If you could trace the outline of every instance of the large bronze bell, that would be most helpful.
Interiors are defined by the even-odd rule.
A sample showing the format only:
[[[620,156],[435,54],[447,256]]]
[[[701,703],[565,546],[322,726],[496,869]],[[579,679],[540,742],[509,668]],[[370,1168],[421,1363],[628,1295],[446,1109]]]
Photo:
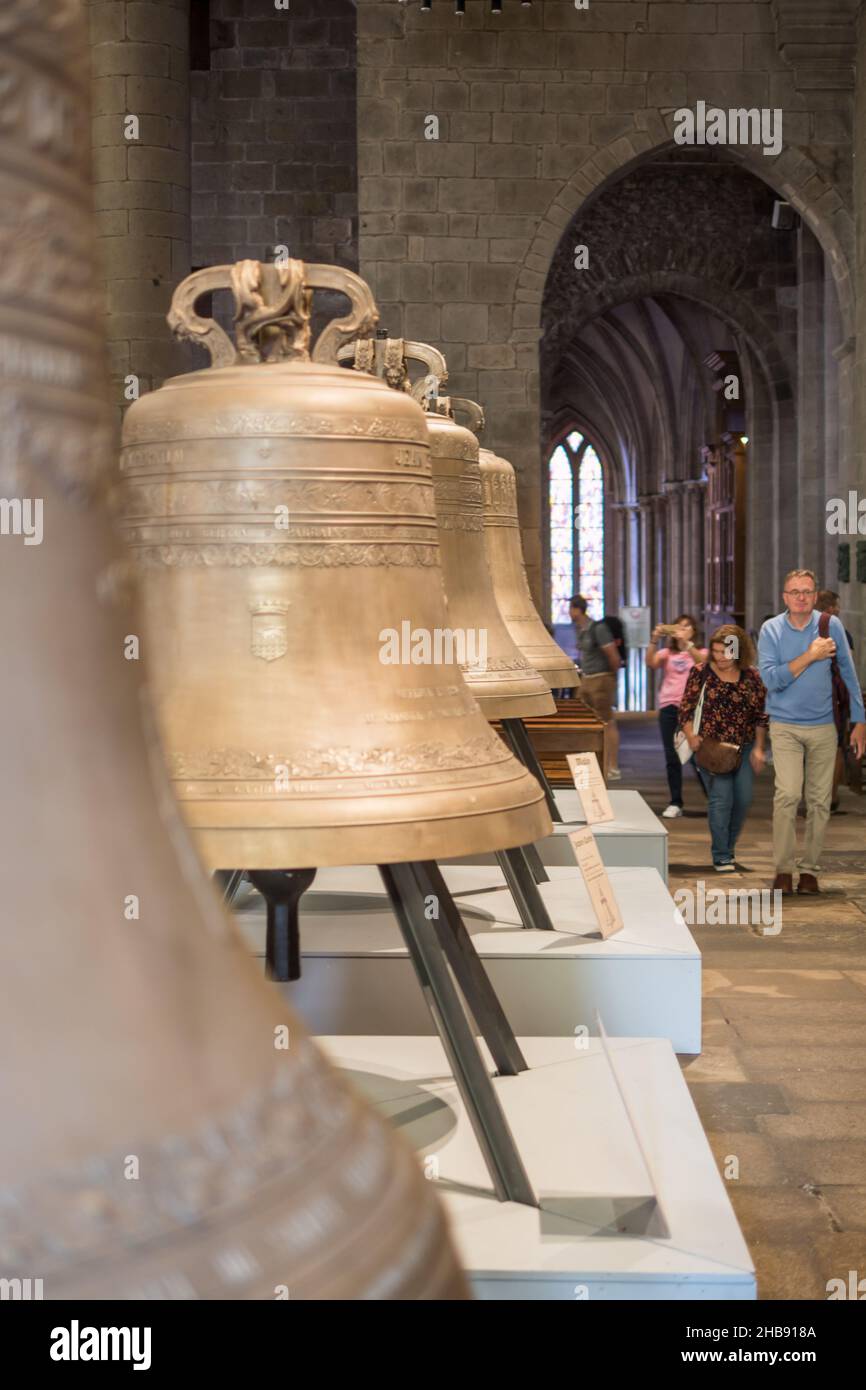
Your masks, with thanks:
[[[579,681],[574,663],[548,633],[534,604],[527,577],[520,537],[515,471],[508,461],[482,448],[479,457],[484,503],[484,542],[496,600],[506,626],[513,640],[528,661],[554,689],[576,687]]]
[[[33,248],[6,260],[0,284],[0,492],[26,527],[0,540],[0,630],[8,659],[2,680],[5,740],[0,828],[3,907],[0,953],[4,1000],[0,1016],[0,1271],[4,1297],[60,1299],[276,1299],[461,1297],[465,1293],[432,1185],[423,1178],[416,1158],[372,1108],[355,1097],[246,958],[192,850],[169,788],[133,637],[141,631],[126,598],[128,562],[118,549],[102,500],[114,468],[110,410],[104,400],[92,215],[88,207],[87,52],[77,4],[27,5],[0,0],[0,26],[17,96],[0,136],[0,195],[6,208],[34,207],[75,252],[71,263]],[[44,110],[63,116],[45,137]]]
[[[484,515],[478,443],[474,432],[455,421],[451,400],[437,394],[447,377],[447,365],[441,353],[431,346],[397,339],[374,342],[368,339],[355,346],[353,366],[360,371],[374,371],[398,391],[410,391],[407,362],[420,363],[427,370],[412,392],[425,403],[448,614],[454,629],[473,635],[475,651],[483,643],[486,656],[483,663],[462,666],[466,681],[488,719],[513,719],[556,712],[549,685],[530,664],[509,633],[498,608],[484,547]],[[462,400],[458,403],[476,430],[483,426],[483,412],[475,403]],[[350,349],[344,348],[339,357],[348,362]]]
[[[427,417],[413,398],[364,373],[340,370],[335,357],[341,342],[371,333],[377,314],[368,287],[349,271],[290,262],[280,268],[249,261],[196,273],[178,287],[170,319],[176,333],[207,345],[214,366],[176,378],[132,405],[126,415],[122,456],[124,532],[138,564],[154,693],[176,793],[209,867],[267,869],[432,859],[529,843],[550,830],[540,789],[489,727],[461,675],[455,629],[475,623],[490,629],[490,671],[471,687],[480,694],[490,679],[503,699],[484,705],[488,717],[515,703],[521,713],[548,709],[550,693],[516,650],[490,599],[445,608],[429,454],[430,436],[436,443],[448,559],[470,584],[489,584],[482,548],[481,488],[475,437],[444,417]],[[313,288],[338,289],[350,298],[351,314],[326,326],[310,358],[310,302]],[[236,302],[236,348],[215,322],[195,315],[199,295],[229,286]],[[456,554],[470,539],[472,559]]]

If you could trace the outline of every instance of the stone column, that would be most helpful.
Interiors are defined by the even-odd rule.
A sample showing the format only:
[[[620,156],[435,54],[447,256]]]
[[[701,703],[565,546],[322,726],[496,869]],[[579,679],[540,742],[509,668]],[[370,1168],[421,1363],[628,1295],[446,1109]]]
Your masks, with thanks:
[[[648,498],[640,498],[637,508],[638,543],[638,597],[636,601],[641,607],[650,603],[652,561],[651,557],[654,551],[653,521],[651,503]]]
[[[667,614],[674,615],[684,610],[685,578],[684,521],[685,498],[684,484],[678,481],[667,484],[665,488],[666,495],[668,524],[665,568],[668,576],[667,591],[665,596]]]
[[[645,603],[650,606],[653,622],[664,621],[665,592],[664,575],[667,529],[666,499],[657,493],[647,499],[649,512],[647,583]]]
[[[613,563],[611,567],[612,579],[613,607],[617,608],[628,604],[628,547],[629,543],[628,528],[628,504],[613,502],[610,506]]]
[[[824,453],[825,363],[824,346],[824,256],[819,244],[807,226],[801,222],[798,234],[798,275],[797,480],[796,497],[799,564],[816,571],[820,576],[823,572],[826,507]]]
[[[189,43],[189,0],[88,0],[92,62],[94,179],[98,238],[104,274],[106,319],[111,371],[120,404],[160,385],[163,379],[190,365],[190,355],[173,342],[165,321],[173,290],[190,270]],[[125,386],[126,377],[138,378]]]
[[[705,536],[705,501],[706,483],[701,480],[691,480],[686,487],[687,509],[687,528],[688,566],[690,581],[686,594],[684,608],[693,613],[699,622],[703,622],[707,602],[705,560],[706,553]]]
[[[858,31],[856,106],[854,128],[854,196],[856,227],[856,351],[853,388],[854,416],[849,479],[840,479],[842,497],[847,494],[846,482],[861,498],[866,495],[866,14],[861,6]],[[864,645],[866,638],[866,619],[863,614],[864,587],[856,583],[856,537],[850,537],[853,585],[849,593],[858,597],[846,607],[846,622],[854,636],[857,665],[862,681],[866,668]]]
[[[641,539],[640,576],[640,603],[651,608],[654,622],[659,621],[659,607],[661,596],[660,569],[666,524],[660,505],[664,499],[655,494],[642,496],[639,505]]]

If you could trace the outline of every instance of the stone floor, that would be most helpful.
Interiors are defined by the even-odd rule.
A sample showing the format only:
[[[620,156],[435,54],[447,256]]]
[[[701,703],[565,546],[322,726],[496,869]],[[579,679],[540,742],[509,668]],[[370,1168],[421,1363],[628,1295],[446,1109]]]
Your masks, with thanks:
[[[830,819],[820,898],[784,898],[778,935],[762,934],[762,924],[696,925],[692,929],[703,955],[704,1026],[702,1056],[683,1060],[685,1077],[728,1188],[758,1273],[759,1297],[766,1299],[825,1299],[830,1278],[866,1277],[866,800],[842,789],[841,812]],[[737,851],[747,870],[737,878],[716,875],[712,869],[704,798],[689,768],[685,784],[686,816],[670,822],[670,891],[704,880],[706,890],[769,887],[772,881],[771,840],[772,768],[756,781],[755,801]],[[637,788],[659,813],[667,803],[667,787],[656,721],[629,715],[621,724],[622,788]]]

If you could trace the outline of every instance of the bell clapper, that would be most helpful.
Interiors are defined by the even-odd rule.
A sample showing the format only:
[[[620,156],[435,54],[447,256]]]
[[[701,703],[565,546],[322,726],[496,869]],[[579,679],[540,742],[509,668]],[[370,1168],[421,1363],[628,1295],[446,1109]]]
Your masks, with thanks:
[[[247,871],[247,876],[265,899],[267,907],[266,972],[269,979],[284,982],[300,979],[301,973],[299,918],[299,905],[302,894],[312,884],[316,869]]]

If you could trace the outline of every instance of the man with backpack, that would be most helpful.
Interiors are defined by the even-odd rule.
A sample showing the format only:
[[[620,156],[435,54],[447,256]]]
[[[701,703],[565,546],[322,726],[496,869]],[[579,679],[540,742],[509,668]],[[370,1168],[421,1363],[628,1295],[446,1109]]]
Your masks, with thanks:
[[[570,601],[570,615],[575,626],[581,679],[579,697],[592,708],[605,725],[604,742],[604,773],[606,780],[619,781],[622,777],[618,767],[618,736],[613,709],[616,693],[617,676],[623,662],[621,648],[606,619],[599,621],[588,618],[588,600],[583,595],[574,595]]]
[[[866,712],[844,629],[837,616],[816,612],[817,580],[811,570],[793,570],[785,578],[783,596],[786,611],[762,624],[759,640],[759,670],[767,690],[767,706],[776,782],[773,817],[773,846],[776,875],[772,888],[792,893],[796,851],[796,812],[802,795],[806,804],[806,829],[802,856],[795,862],[799,871],[798,894],[819,893],[817,875],[830,809],[838,736],[851,712],[851,749],[862,759],[866,745]]]

